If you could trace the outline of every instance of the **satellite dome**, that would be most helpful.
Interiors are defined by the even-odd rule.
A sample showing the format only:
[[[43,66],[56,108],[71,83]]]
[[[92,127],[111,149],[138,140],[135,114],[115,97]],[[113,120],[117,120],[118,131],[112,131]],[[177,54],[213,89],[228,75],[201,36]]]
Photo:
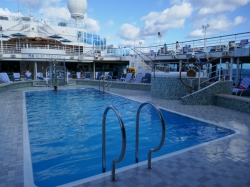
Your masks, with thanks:
[[[77,26],[79,20],[84,18],[84,15],[86,11],[87,7],[87,1],[85,0],[68,0],[67,2],[67,6],[72,18],[76,19]]]

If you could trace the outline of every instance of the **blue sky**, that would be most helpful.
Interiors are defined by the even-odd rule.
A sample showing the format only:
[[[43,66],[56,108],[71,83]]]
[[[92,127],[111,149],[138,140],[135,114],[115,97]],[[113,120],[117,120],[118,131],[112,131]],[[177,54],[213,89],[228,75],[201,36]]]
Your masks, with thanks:
[[[88,7],[83,22],[87,27],[89,32],[95,33],[99,34],[102,38],[106,37],[109,44],[113,44],[117,46],[133,45],[138,46],[140,41],[142,46],[158,45],[165,43],[173,43],[177,41],[186,41],[205,37],[202,29],[202,25],[210,24],[207,30],[207,37],[217,36],[245,32],[250,31],[250,0],[211,0],[207,1],[203,0],[169,0],[122,0],[87,0]],[[1,0],[0,15],[6,14],[10,14],[10,10],[14,13],[26,6],[28,2],[33,11],[31,12],[37,17],[41,17],[45,20],[52,20],[70,22],[74,22],[67,8],[67,0]],[[161,40],[158,36],[158,31],[163,34]]]

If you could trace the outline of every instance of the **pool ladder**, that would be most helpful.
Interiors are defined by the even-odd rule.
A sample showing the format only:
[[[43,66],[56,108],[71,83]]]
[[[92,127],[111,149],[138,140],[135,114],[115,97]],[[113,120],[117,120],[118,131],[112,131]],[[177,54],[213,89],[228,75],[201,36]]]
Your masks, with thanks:
[[[123,121],[120,114],[116,108],[112,106],[107,106],[105,110],[103,115],[102,126],[102,172],[105,173],[106,171],[106,118],[107,114],[110,109],[114,110],[118,118],[121,129],[122,137],[122,148],[120,156],[118,159],[114,159],[112,162],[112,172],[111,179],[109,179],[113,182],[116,181],[115,176],[115,164],[120,162],[123,158],[125,154],[126,148],[126,133]]]
[[[111,76],[109,75],[102,75],[99,79],[99,92],[101,92],[101,81],[102,83],[103,90],[102,91],[104,92],[106,86],[108,89],[109,91],[109,89],[112,85],[113,81]]]
[[[110,105],[106,107],[106,108],[103,115],[102,126],[102,172],[105,173],[106,171],[106,118],[107,114],[110,109],[114,110],[118,118],[121,129],[122,137],[122,148],[121,153],[119,158],[112,161],[112,172],[110,181],[114,182],[116,181],[115,174],[115,164],[121,162],[125,154],[126,148],[126,133],[123,121],[120,114],[116,108]],[[142,107],[146,105],[150,105],[155,109],[159,116],[161,122],[162,128],[162,135],[160,143],[156,148],[151,148],[148,153],[148,169],[152,169],[151,164],[151,158],[152,152],[156,152],[160,150],[164,143],[166,131],[165,127],[165,123],[162,115],[159,109],[151,102],[145,102],[140,105],[137,111],[136,118],[136,147],[135,162],[138,163],[139,151],[139,118]]]

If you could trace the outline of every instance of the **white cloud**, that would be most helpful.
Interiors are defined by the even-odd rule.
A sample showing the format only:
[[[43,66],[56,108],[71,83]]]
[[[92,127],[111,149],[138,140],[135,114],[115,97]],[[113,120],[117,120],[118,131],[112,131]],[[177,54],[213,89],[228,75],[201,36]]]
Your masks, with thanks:
[[[246,20],[246,18],[239,16],[238,16],[232,21],[231,21],[223,14],[224,15],[219,15],[210,19],[207,23],[210,25],[207,30],[207,35],[214,33],[216,33],[226,31],[231,29],[236,26],[245,22]],[[204,33],[201,31],[203,31],[201,27],[202,23],[195,22],[199,25],[200,25],[200,29],[197,29],[190,33],[187,37],[199,37],[204,36]]]
[[[190,1],[195,8],[199,9],[197,16],[204,16],[219,13],[228,12],[232,12],[236,10],[236,9],[249,3],[250,3],[250,0],[219,0],[221,1],[215,0],[204,1],[196,0],[190,0]]]
[[[121,40],[119,43],[120,46],[134,46],[135,42],[131,40]]]
[[[138,36],[140,29],[135,27],[135,26],[128,24],[123,24],[120,28],[118,32],[118,35],[122,38],[126,40],[133,40]]]
[[[100,29],[99,22],[96,20],[89,18],[88,17],[86,13],[85,16],[83,23],[84,22],[86,26],[89,33],[98,33]]]
[[[180,28],[184,26],[184,23],[187,18],[191,15],[193,9],[192,8],[191,4],[184,2],[182,4],[178,5],[174,5],[173,7],[165,9],[163,12],[152,12],[140,19],[145,21],[145,25],[141,30],[141,34],[147,36],[155,36],[156,33],[160,31],[163,32],[166,30],[173,28]]]
[[[10,10],[6,8],[4,9],[0,8],[0,15],[10,15],[11,13],[11,11]]]
[[[113,20],[109,20],[105,25],[105,27],[110,28],[114,25],[114,21]]]
[[[191,4],[187,3],[188,2],[184,2],[181,4],[172,6],[171,8],[168,8],[161,12],[151,12],[147,15],[142,17],[140,20],[145,21],[145,25],[141,28],[140,29],[130,24],[123,24],[119,30],[118,34],[119,34],[121,38],[128,40],[134,40],[134,38],[144,39],[156,36],[159,31],[162,32],[172,28],[180,28],[184,26],[185,21],[191,14],[193,10]]]
[[[43,19],[46,20],[54,20],[69,21],[71,19],[71,15],[68,10],[67,8],[61,7],[49,7],[45,9],[41,9],[39,12],[39,13],[43,14]]]

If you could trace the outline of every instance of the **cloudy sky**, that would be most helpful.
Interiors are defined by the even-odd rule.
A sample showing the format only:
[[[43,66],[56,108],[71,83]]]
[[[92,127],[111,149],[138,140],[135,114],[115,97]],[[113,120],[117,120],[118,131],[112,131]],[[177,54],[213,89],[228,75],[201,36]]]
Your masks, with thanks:
[[[109,44],[114,44],[115,46],[134,45],[139,46],[140,41],[142,46],[157,45],[165,43],[174,43],[177,41],[187,41],[204,37],[204,33],[202,29],[202,25],[210,25],[207,30],[208,37],[232,34],[250,31],[250,0],[211,0],[207,1],[203,0],[126,0],[87,0],[88,5],[83,22],[87,27],[89,32],[95,33],[99,34],[102,38],[106,37]],[[0,9],[0,15],[14,13],[25,8],[29,4],[31,11],[37,18],[45,20],[51,20],[69,22],[74,22],[67,8],[67,0],[1,0]],[[163,34],[161,38],[158,37],[158,31]],[[27,14],[24,10],[22,14]]]

